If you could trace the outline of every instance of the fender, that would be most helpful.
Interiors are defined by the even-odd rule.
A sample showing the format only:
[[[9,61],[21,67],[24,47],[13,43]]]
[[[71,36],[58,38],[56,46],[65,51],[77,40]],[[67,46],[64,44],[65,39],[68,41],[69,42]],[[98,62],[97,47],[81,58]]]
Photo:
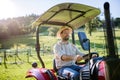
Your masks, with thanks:
[[[105,61],[101,61],[99,64],[98,73],[98,80],[106,80],[106,72],[107,68],[106,70],[106,65]]]
[[[26,77],[27,78],[33,77],[37,80],[57,80],[57,78],[54,73],[53,70],[51,70],[44,68],[33,68],[29,70],[28,71]]]
[[[94,71],[90,74],[92,74],[92,79],[94,80],[98,79],[96,80],[108,80],[108,72],[107,74],[108,70],[107,69],[105,60],[99,60],[101,61],[97,61],[96,64],[95,63],[92,69],[94,69],[91,71]]]
[[[105,60],[101,57],[93,59],[93,63],[94,63],[92,67],[91,68],[91,78],[94,80],[106,80],[106,74],[107,76],[106,71],[107,69]]]

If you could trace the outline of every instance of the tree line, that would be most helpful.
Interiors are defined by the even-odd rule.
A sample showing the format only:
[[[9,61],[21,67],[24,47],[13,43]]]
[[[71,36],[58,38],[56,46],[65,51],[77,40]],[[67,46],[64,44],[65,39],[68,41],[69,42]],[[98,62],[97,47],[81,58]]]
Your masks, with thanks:
[[[33,29],[32,24],[40,15],[30,14],[32,15],[28,15],[20,17],[12,18],[4,19],[0,20],[0,47],[4,46],[7,44],[3,45],[4,42],[5,44],[5,40],[8,39],[10,39],[13,35],[13,37],[16,36],[30,34],[34,33],[36,30],[35,26]],[[86,32],[91,35],[91,34],[94,30],[95,32],[97,28],[101,28],[103,26],[104,22],[104,20],[102,20],[98,17],[95,18],[84,25],[81,27],[84,28]],[[56,33],[58,29],[58,27],[53,27],[55,28],[51,27],[43,26],[44,27],[40,27],[40,32],[43,33],[44,33],[51,36],[56,36]],[[112,19],[112,23],[114,24],[114,27],[120,28],[120,18],[114,18],[116,19]]]
[[[12,18],[9,18],[5,20],[4,19],[0,20],[0,40],[11,37],[12,36],[20,35],[29,34],[34,32],[37,30],[34,28],[32,28],[32,24],[40,15],[31,14],[31,15],[20,17],[10,19]],[[85,27],[85,31],[87,31],[91,36],[91,32],[95,31],[97,27],[98,28],[101,28],[103,26],[104,20],[100,20],[100,19],[101,18],[97,17],[95,18],[84,25],[82,26]],[[58,29],[57,27],[53,28],[52,27],[50,28],[46,27],[46,29],[44,26],[43,28],[39,28],[42,30],[39,31],[44,31],[41,29],[43,29],[47,31],[48,31],[48,35],[56,36],[55,35]],[[114,27],[120,28],[120,18],[114,18],[116,19],[112,19],[112,23],[114,23]]]
[[[32,14],[30,15],[21,17],[13,18],[4,19],[0,20],[0,40],[3,39],[4,39],[8,38],[12,36],[21,35],[28,34],[36,30],[32,29],[31,25],[32,27],[31,23],[32,25],[32,22],[36,20],[39,16],[34,14]]]

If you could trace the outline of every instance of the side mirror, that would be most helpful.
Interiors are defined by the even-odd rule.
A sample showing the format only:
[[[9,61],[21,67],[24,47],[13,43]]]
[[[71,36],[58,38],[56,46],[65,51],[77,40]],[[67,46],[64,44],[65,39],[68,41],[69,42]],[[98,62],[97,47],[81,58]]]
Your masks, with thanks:
[[[90,40],[87,38],[85,33],[83,32],[78,32],[78,35],[79,41],[81,45],[84,50],[90,50]]]

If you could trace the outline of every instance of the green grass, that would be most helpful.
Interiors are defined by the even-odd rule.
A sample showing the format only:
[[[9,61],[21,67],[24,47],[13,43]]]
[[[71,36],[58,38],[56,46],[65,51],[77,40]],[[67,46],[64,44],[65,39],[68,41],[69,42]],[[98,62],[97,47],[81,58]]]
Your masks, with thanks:
[[[31,67],[29,63],[24,63],[20,64],[7,64],[7,69],[5,68],[4,67],[3,63],[0,67],[1,71],[0,72],[1,77],[0,75],[0,80],[25,80],[25,77],[27,69],[29,69]]]
[[[6,58],[8,59],[6,62],[6,69],[4,64],[3,62],[0,66],[0,80],[36,80],[34,78],[30,79],[29,78],[27,79],[25,78],[27,70],[28,71],[31,67],[32,69],[31,65],[33,62],[37,62],[38,63],[38,67],[41,67],[41,65],[38,60],[36,54],[34,53],[31,57],[30,55],[30,59],[28,63],[26,57],[28,57],[24,55],[24,57],[21,53],[19,56],[21,60],[18,59],[18,57],[15,63],[14,57],[10,58]],[[50,68],[52,68],[52,64],[51,66],[53,58],[53,54],[48,54],[44,53],[46,54],[42,55],[43,60],[46,66],[46,68],[52,69]]]
[[[4,64],[3,57],[2,58],[2,64],[0,66],[0,80],[35,80],[34,78],[26,79],[25,77],[27,70],[29,70],[31,67],[32,69],[31,65],[33,62],[37,62],[38,63],[38,67],[41,67],[41,64],[40,64],[36,55],[35,48],[34,49],[35,45],[35,37],[29,37],[25,36],[27,37],[21,37],[13,38],[10,40],[8,40],[4,43],[9,43],[10,45],[8,46],[12,48],[10,49],[12,52],[7,51],[7,59],[6,64],[7,68],[6,69]],[[51,69],[52,67],[52,62],[53,58],[52,49],[54,44],[56,43],[57,39],[55,37],[47,36],[41,36],[40,39],[41,46],[41,50],[44,50],[44,52],[41,52],[41,56],[43,60],[45,63],[46,68],[47,68]],[[92,35],[94,36],[90,36],[88,35],[86,36],[90,39],[91,43],[91,51],[96,51],[102,56],[106,55],[105,54],[104,43],[105,43],[103,35],[105,33],[101,32],[93,32]],[[120,49],[120,31],[116,31],[117,45],[118,43],[118,45]],[[76,42],[76,46],[82,51],[86,52],[87,54],[87,51],[82,50],[79,42],[78,39],[77,35],[75,35]],[[18,53],[19,58],[17,57],[15,57],[15,50],[20,50],[19,55]],[[31,56],[29,58],[29,62],[28,59],[27,53],[31,53]],[[0,56],[3,56],[3,51],[1,51],[0,54]],[[10,43],[14,43],[15,44],[10,44]],[[28,51],[26,50],[30,51],[31,52],[27,52]],[[23,51],[27,51],[25,52]],[[16,63],[18,64],[15,64]]]

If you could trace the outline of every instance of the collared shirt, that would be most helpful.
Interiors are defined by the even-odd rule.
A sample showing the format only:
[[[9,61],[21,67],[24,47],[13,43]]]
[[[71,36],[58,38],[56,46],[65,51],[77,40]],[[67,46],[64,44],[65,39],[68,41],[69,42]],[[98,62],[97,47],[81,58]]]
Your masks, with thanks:
[[[78,48],[73,44],[69,42],[67,43],[61,42],[63,41],[59,41],[54,45],[54,49],[53,49],[55,57],[56,65],[56,66],[58,69],[62,67],[63,66],[68,66],[76,64],[75,63],[75,61],[74,60],[70,61],[63,61],[61,58],[62,55],[71,55],[72,56],[79,55],[83,56],[84,54],[80,52]]]

